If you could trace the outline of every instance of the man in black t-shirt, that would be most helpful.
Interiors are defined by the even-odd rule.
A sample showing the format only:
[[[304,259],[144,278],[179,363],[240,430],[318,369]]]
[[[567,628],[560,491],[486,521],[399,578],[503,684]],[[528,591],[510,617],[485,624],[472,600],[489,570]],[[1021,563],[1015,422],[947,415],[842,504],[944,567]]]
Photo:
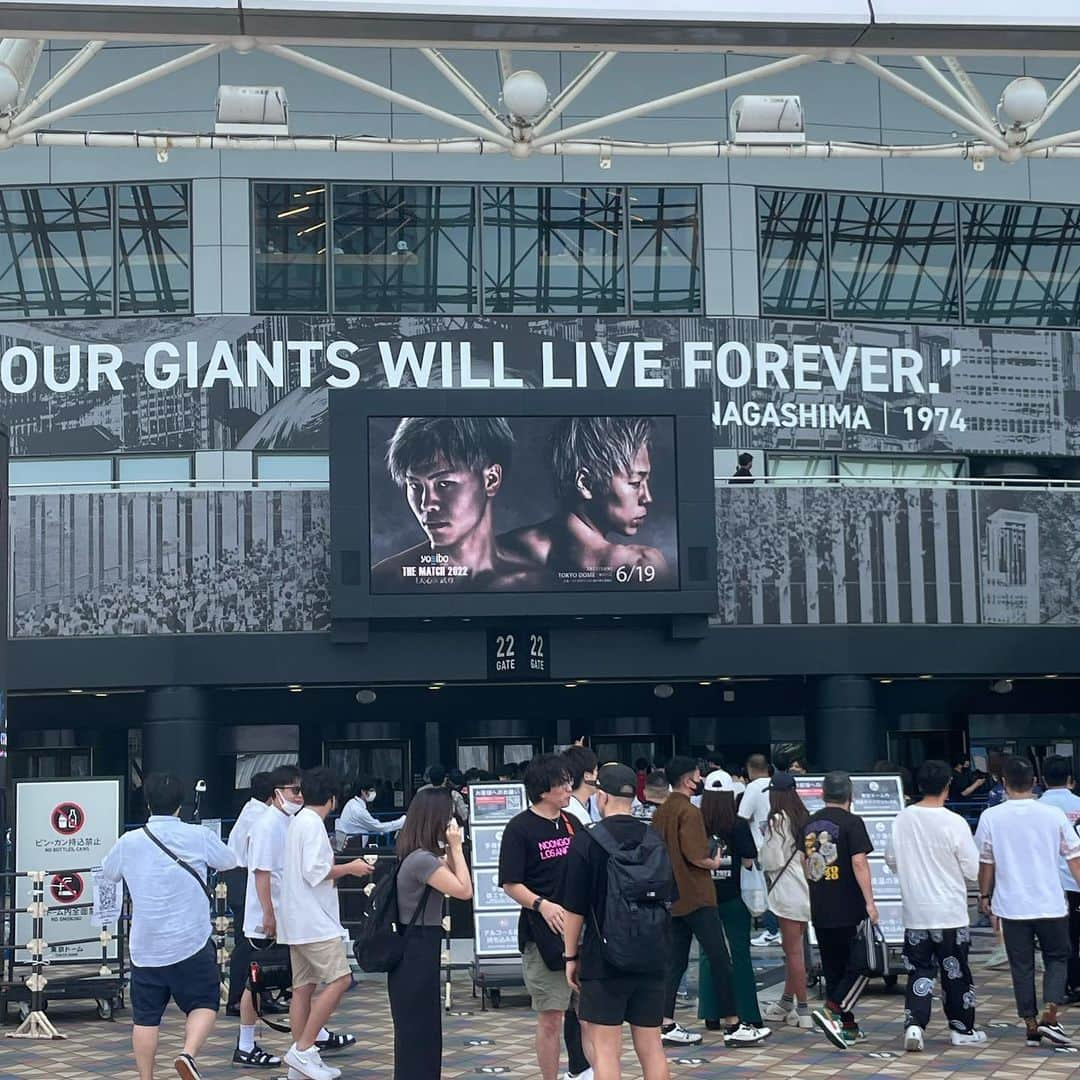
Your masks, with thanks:
[[[863,820],[850,812],[852,786],[849,774],[836,770],[825,775],[823,783],[824,807],[811,816],[802,831],[803,864],[811,901],[811,916],[817,938],[826,988],[826,1007],[812,1011],[812,1019],[833,1045],[844,1050],[863,1037],[852,1012],[868,981],[852,964],[852,947],[859,925],[868,915],[875,924],[878,920],[867,856],[873,849]]]
[[[542,1080],[558,1080],[560,1041],[565,1015],[571,1008],[572,991],[565,978],[563,956],[564,909],[559,902],[565,859],[570,846],[574,822],[563,812],[571,799],[571,778],[562,755],[544,754],[535,757],[525,768],[524,781],[530,807],[513,818],[505,828],[500,846],[499,883],[508,896],[522,907],[518,929],[518,945],[522,955],[523,978],[537,1016],[536,1051]],[[589,1067],[582,1051],[580,1033],[568,1016],[566,1030],[572,1077],[589,1076]]]
[[[575,835],[567,856],[561,897],[564,910],[564,935],[567,983],[580,992],[579,1016],[588,1036],[596,1080],[619,1080],[623,1022],[631,1024],[633,1043],[645,1080],[669,1080],[669,1069],[660,1036],[666,997],[666,955],[658,957],[655,972],[627,973],[609,964],[602,953],[608,885],[608,855],[594,835],[602,828],[620,847],[640,845],[651,832],[649,823],[631,815],[637,779],[632,769],[618,763],[599,770],[597,800],[602,822]],[[673,877],[668,888],[674,893]]]

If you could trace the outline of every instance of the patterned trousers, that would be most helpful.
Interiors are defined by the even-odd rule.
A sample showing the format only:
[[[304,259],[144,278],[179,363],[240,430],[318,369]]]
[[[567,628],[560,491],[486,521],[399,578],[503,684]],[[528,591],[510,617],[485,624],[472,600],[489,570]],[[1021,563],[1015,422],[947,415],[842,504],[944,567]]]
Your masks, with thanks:
[[[908,974],[906,997],[905,1027],[915,1025],[924,1029],[929,1025],[935,978],[940,974],[944,1010],[952,1030],[967,1033],[973,1030],[976,1000],[968,958],[971,938],[969,927],[955,929],[935,930],[906,930],[902,957]]]

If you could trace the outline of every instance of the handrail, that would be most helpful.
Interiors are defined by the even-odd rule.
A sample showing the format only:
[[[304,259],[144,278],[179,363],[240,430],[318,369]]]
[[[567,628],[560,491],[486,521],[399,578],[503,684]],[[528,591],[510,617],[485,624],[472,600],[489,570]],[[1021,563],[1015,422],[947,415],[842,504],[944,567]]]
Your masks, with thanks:
[[[254,488],[267,490],[293,488],[300,486],[307,490],[324,490],[330,488],[326,479],[290,479],[254,478],[200,479],[192,478],[183,480],[156,479],[112,481],[99,480],[81,481],[39,481],[9,484],[9,494],[18,494],[20,490],[57,489],[54,493],[64,493],[78,488],[105,493],[120,491],[131,488],[137,489],[142,487],[160,490],[188,490],[202,487],[219,490]]]
[[[1025,477],[883,477],[830,474],[755,477],[750,482],[742,478],[722,477],[714,478],[714,487],[831,487],[889,487],[918,488],[922,487],[956,489],[1007,488],[1014,490],[1080,490],[1080,479]]]

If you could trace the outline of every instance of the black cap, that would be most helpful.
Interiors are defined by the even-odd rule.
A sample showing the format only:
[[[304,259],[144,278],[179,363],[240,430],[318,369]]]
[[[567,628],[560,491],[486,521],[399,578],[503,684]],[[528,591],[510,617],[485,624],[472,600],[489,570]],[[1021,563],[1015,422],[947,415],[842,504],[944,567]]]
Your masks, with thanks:
[[[782,771],[775,771],[769,786],[770,790],[783,791],[789,791],[796,789],[796,783],[794,778],[790,773]]]
[[[600,770],[598,776],[598,789],[610,795],[621,798],[634,798],[637,788],[637,777],[633,770],[622,764],[604,765]]]

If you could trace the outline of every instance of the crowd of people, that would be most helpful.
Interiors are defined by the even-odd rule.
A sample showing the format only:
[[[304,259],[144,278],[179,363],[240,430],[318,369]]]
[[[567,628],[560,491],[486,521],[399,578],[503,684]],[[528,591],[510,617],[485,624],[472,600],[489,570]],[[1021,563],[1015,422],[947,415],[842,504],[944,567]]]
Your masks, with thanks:
[[[287,533],[273,546],[258,540],[246,551],[239,547],[224,548],[213,559],[208,553],[192,557],[188,565],[167,565],[157,570],[149,564],[58,600],[41,597],[28,603],[24,597],[17,597],[13,619],[14,638],[193,633],[292,632],[325,630],[329,627],[328,540],[324,523],[315,522],[304,536]]]
[[[879,919],[868,858],[874,848],[862,818],[852,813],[853,785],[847,772],[824,774],[821,808],[810,814],[797,789],[803,751],[751,756],[736,773],[689,757],[673,756],[662,769],[600,762],[591,748],[577,743],[561,754],[538,754],[520,770],[529,805],[503,829],[497,883],[520,909],[518,929],[523,978],[536,1018],[535,1051],[541,1080],[618,1080],[623,1025],[628,1023],[644,1080],[669,1080],[666,1046],[694,1047],[706,1037],[674,1017],[695,940],[698,944],[698,1017],[730,1050],[761,1045],[779,1025],[818,1033],[844,1051],[864,1039],[855,1011],[875,969],[867,957]],[[287,1067],[290,1080],[332,1080],[341,1073],[324,1059],[355,1044],[355,1037],[326,1027],[351,979],[335,883],[344,876],[371,877],[374,857],[348,857],[353,840],[396,833],[396,929],[404,935],[403,956],[387,974],[397,1080],[426,1080],[442,1074],[441,950],[444,897],[471,900],[463,777],[436,765],[402,817],[380,822],[367,807],[377,783],[364,777],[358,796],[342,805],[337,779],[328,769],[284,766],[253,778],[250,796],[224,844],[207,830],[180,822],[181,782],[158,774],[145,780],[149,823],[121,838],[102,866],[106,879],[126,881],[134,912],[131,936],[133,1043],[140,1080],[151,1080],[161,1016],[170,998],[187,1014],[184,1047],[173,1063],[183,1080],[198,1080],[197,1055],[214,1024],[221,982],[210,934],[207,872],[231,873],[230,903],[238,919],[228,1004],[240,1017],[233,1064],[248,1069]],[[902,1046],[913,1054],[925,1049],[936,980],[952,1046],[979,1046],[988,1036],[976,1026],[969,891],[977,881],[979,909],[999,926],[1027,1045],[1072,1046],[1058,1009],[1080,1000],[1080,799],[1072,793],[1071,761],[1052,757],[1044,762],[1040,798],[1031,762],[1010,756],[999,764],[1004,799],[983,811],[975,831],[946,805],[954,791],[971,785],[950,763],[928,760],[919,767],[910,804],[896,816],[884,859],[899,881],[904,929],[902,961],[907,974]],[[291,1045],[281,1058],[258,1046],[257,1019],[271,1008],[245,976],[252,958],[287,945]],[[760,1005],[751,954],[754,917],[771,915],[785,962],[779,999]],[[824,993],[820,1007],[809,1004],[806,940],[812,928]],[[1036,950],[1045,960],[1041,1008],[1035,986]],[[327,820],[336,814],[339,852],[336,859]]]

